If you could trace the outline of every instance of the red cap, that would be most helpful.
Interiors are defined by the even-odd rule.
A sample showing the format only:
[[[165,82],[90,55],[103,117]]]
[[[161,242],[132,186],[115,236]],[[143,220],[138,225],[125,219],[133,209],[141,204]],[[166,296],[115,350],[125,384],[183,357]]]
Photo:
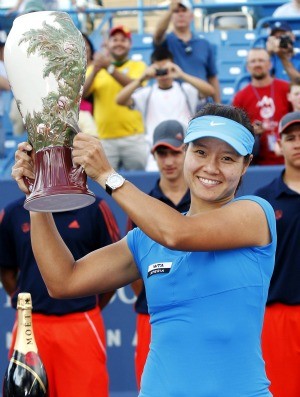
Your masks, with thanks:
[[[123,34],[124,36],[130,40],[131,40],[131,33],[128,28],[122,25],[119,25],[112,28],[109,33],[109,37],[111,37],[117,33],[119,32]]]

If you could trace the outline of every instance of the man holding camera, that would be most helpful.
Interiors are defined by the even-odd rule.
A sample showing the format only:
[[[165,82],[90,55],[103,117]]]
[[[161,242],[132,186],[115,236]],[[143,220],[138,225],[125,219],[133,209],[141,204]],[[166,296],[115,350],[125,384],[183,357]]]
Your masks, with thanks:
[[[294,48],[295,36],[292,31],[291,27],[285,22],[281,21],[276,21],[272,28],[271,33],[267,40],[266,45],[267,50],[270,55],[273,66],[272,74],[275,76],[282,79],[294,81],[300,78],[300,54],[294,52]]]
[[[192,116],[196,113],[197,104],[199,99],[207,96],[211,96],[215,93],[213,86],[201,79],[183,72],[181,68],[173,62],[173,57],[169,50],[164,47],[158,47],[153,52],[151,56],[151,64],[144,72],[141,77],[133,81],[122,89],[117,96],[116,100],[118,105],[128,106],[129,108],[138,110],[142,115],[150,147],[152,144],[153,136],[153,132],[156,126],[161,122],[168,119],[180,121],[183,125],[187,125]],[[146,170],[157,170],[157,165],[152,156],[149,156]],[[141,87],[143,82],[151,79],[155,79],[155,83],[146,87]],[[174,80],[181,80],[181,84]]]

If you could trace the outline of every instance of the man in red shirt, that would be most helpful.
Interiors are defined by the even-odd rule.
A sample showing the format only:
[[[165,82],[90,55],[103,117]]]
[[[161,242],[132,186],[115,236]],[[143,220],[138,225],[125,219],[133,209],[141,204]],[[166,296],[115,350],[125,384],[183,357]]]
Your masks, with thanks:
[[[272,165],[283,164],[283,156],[280,154],[277,143],[278,137],[278,125],[281,118],[291,110],[290,104],[287,98],[289,90],[289,83],[272,77],[270,73],[272,66],[268,52],[262,48],[254,48],[249,51],[247,61],[247,69],[251,77],[251,82],[234,96],[233,105],[245,110],[252,121],[257,138],[257,154],[254,159],[254,164],[267,165]]]

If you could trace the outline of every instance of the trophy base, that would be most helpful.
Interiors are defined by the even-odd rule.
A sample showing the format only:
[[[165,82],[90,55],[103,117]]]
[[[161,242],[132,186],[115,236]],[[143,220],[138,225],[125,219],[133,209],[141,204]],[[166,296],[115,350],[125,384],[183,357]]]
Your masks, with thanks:
[[[91,204],[95,201],[95,196],[88,188],[86,183],[87,175],[81,167],[74,167],[72,161],[71,152],[72,148],[61,146],[54,146],[42,149],[36,152],[35,160],[36,172],[36,177],[33,183],[28,178],[24,180],[28,187],[31,193],[25,200],[24,207],[27,210],[37,212],[60,212],[69,211],[85,207]]]
[[[24,207],[26,210],[36,212],[60,212],[69,211],[85,207],[95,202],[95,196],[91,193],[92,194],[72,193],[67,193],[62,193],[53,194],[46,196],[41,195],[40,197],[29,198],[25,200]]]

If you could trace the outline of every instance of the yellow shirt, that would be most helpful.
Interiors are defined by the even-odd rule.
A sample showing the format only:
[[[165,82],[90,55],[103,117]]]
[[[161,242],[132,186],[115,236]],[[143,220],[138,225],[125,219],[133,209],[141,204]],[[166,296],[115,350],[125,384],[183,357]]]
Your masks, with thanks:
[[[139,111],[130,109],[126,106],[121,106],[115,103],[115,99],[117,95],[123,87],[104,69],[101,69],[96,75],[90,88],[89,92],[93,94],[94,102],[94,118],[97,125],[98,133],[100,139],[111,139],[129,136],[144,133],[144,128],[142,116]],[[129,60],[116,69],[133,79],[140,77],[146,67],[145,62]],[[92,72],[92,66],[87,69],[87,76]]]

